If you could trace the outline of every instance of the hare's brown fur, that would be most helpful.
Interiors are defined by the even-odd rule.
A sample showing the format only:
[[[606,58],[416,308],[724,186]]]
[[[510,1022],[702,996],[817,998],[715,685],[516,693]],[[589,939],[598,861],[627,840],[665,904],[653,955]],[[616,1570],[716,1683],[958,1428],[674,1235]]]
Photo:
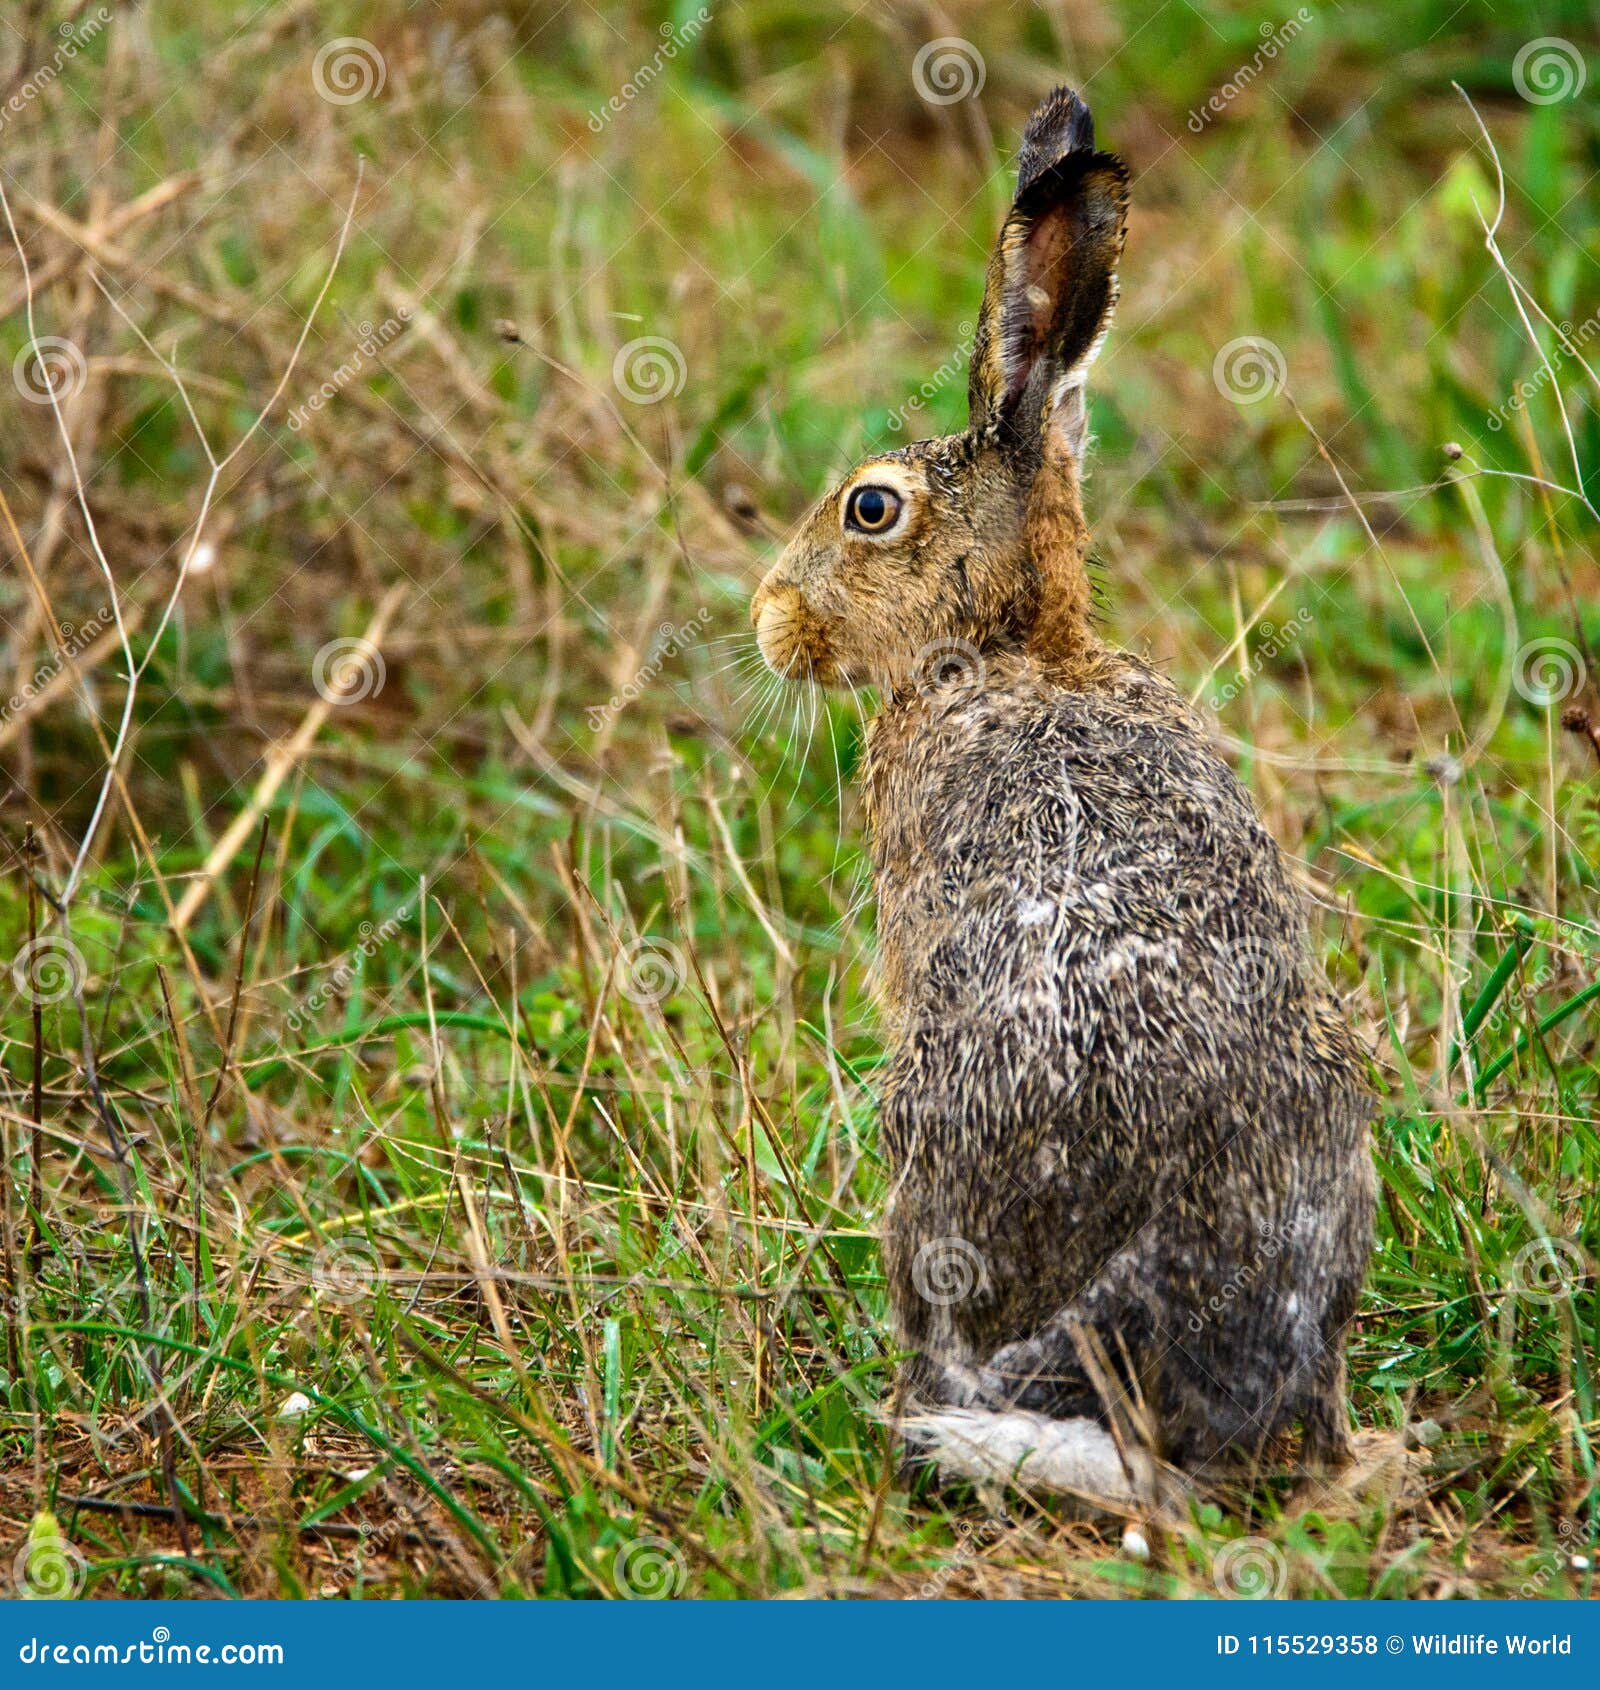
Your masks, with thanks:
[[[1084,447],[1083,379],[1114,305],[1126,172],[1097,151],[1082,102],[1063,89],[1036,111],[1022,149],[1018,195],[991,267],[973,366],[970,430],[867,461],[815,509],[755,599],[762,650],[781,673],[878,684],[885,700],[868,733],[864,780],[878,903],[879,990],[892,1053],[882,1096],[883,1140],[893,1180],[883,1235],[891,1304],[905,1349],[901,1405],[922,1424],[948,1410],[969,1430],[990,1416],[1117,1421],[1116,1403],[1134,1403],[1158,1455],[1186,1467],[1257,1448],[1299,1419],[1311,1457],[1337,1461],[1346,1446],[1343,1347],[1370,1251],[1374,1186],[1367,1141],[1372,1102],[1353,1035],[1308,949],[1304,912],[1281,853],[1197,718],[1163,676],[1103,643],[1092,625],[1077,463]],[[852,528],[850,496],[866,485],[893,493],[900,515],[882,536]]]

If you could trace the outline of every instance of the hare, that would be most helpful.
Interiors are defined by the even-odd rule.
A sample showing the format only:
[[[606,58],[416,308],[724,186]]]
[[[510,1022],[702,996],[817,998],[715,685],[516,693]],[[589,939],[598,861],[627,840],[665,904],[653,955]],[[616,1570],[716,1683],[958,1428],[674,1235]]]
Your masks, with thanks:
[[[908,1456],[949,1476],[1018,1483],[1132,1508],[1215,1462],[1254,1456],[1298,1419],[1308,1463],[1338,1465],[1349,1455],[1343,1347],[1371,1249],[1375,1187],[1367,1135],[1374,1105],[1355,1038],[1309,952],[1304,911],[1282,854],[1198,719],[1163,675],[1104,642],[1094,623],[1079,475],[1087,437],[1084,383],[1116,302],[1129,176],[1120,159],[1095,149],[1090,111],[1064,87],[1037,106],[1022,138],[1017,190],[990,263],[972,357],[967,432],[910,445],[863,462],[814,508],[756,593],[751,613],[765,662],[781,676],[880,690],[862,765],[878,913],[877,990],[890,1049],[880,1123],[891,1179],[882,1239],[892,1312],[906,1353],[895,1395]]]

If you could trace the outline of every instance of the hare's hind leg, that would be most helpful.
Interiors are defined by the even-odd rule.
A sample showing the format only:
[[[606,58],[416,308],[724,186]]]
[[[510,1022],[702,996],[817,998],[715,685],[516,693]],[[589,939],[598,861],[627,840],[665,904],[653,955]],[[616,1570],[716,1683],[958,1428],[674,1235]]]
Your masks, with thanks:
[[[960,1479],[982,1484],[1005,1484],[1080,1497],[1116,1507],[1142,1507],[1155,1499],[1155,1466],[1143,1451],[1126,1461],[1107,1427],[1088,1415],[1059,1418],[1013,1406],[1005,1390],[996,1394],[992,1369],[940,1362],[921,1352],[907,1359],[897,1385],[897,1428],[903,1441],[904,1477],[929,1468],[945,1480]]]
[[[902,1423],[909,1455],[936,1468],[943,1477],[1046,1491],[1116,1508],[1148,1509],[1162,1500],[1156,1462],[1143,1450],[1120,1450],[1109,1429],[1086,1416],[1059,1421],[1025,1411],[946,1407],[908,1416]]]
[[[986,1484],[1005,1484],[1076,1498],[1105,1507],[1143,1511],[1159,1507],[1176,1493],[1169,1477],[1135,1436],[1118,1439],[1105,1423],[1105,1414],[1086,1377],[1069,1359],[1072,1346],[1067,1333],[1047,1333],[1003,1347],[982,1368],[939,1366],[920,1356],[919,1389],[903,1398],[906,1410],[900,1423],[908,1465],[931,1467],[942,1476]]]
[[[1046,1324],[1036,1335],[1011,1342],[992,1354],[979,1374],[986,1400],[995,1408],[1020,1409],[1055,1420],[1071,1421],[1080,1417],[1102,1422],[1106,1417],[1105,1402],[1081,1362],[1076,1320],[1064,1317]]]
[[[1306,1467],[1314,1472],[1335,1472],[1347,1466],[1354,1457],[1348,1422],[1347,1366],[1342,1347],[1326,1353],[1316,1364],[1313,1391],[1303,1413],[1303,1460]]]

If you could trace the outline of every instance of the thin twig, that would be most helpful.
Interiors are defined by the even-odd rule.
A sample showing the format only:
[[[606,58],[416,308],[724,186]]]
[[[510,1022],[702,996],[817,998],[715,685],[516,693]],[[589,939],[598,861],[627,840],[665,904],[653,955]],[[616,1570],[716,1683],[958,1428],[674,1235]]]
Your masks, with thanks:
[[[130,733],[139,682],[157,650],[197,552],[216,491],[226,469],[261,428],[291,378],[318,311],[332,283],[352,225],[363,173],[358,165],[357,179],[340,229],[330,266],[276,386],[245,432],[224,457],[217,459],[202,429],[199,436],[211,470],[175,581],[141,663],[135,662],[113,570],[102,545],[56,384],[49,381],[47,391],[92,553],[104,577],[126,665],[126,690],[108,767],[62,893],[62,906],[70,905],[112,791]],[[38,345],[35,309],[37,290],[4,184],[0,179],[0,202],[23,273],[30,345]],[[193,421],[195,416],[180,376],[95,277],[107,300],[174,380]]]
[[[265,766],[251,797],[213,847],[195,880],[189,885],[170,919],[175,933],[184,934],[220,876],[236,856],[259,823],[286,776],[306,755],[335,706],[336,697],[318,697],[288,741],[269,747],[264,759]],[[395,585],[384,597],[360,639],[375,650],[381,643],[392,617],[406,595],[405,586]]]

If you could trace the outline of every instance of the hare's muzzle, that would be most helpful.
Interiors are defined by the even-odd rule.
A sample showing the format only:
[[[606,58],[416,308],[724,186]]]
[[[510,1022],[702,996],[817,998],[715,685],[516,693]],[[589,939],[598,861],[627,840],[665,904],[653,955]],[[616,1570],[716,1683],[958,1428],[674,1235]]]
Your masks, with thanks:
[[[785,678],[825,681],[831,665],[821,628],[799,589],[788,582],[773,582],[770,577],[760,585],[752,601],[751,616],[762,657],[772,671]]]

